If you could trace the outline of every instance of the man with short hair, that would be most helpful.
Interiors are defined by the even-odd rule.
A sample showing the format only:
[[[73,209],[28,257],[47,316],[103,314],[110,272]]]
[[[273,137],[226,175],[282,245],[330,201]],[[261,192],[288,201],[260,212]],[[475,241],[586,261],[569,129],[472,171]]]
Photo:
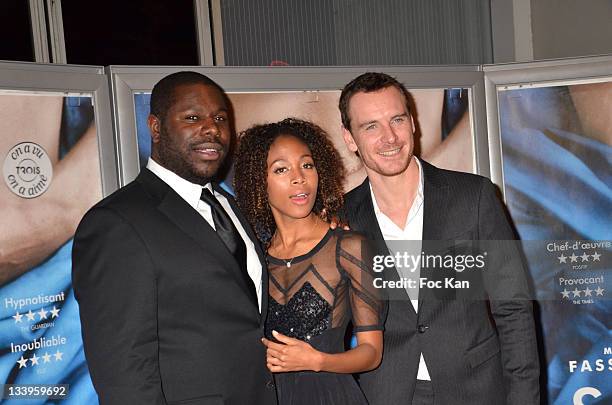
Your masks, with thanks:
[[[101,201],[86,214],[76,232],[73,251],[73,282],[80,309],[85,351],[93,382],[101,404],[151,405],[156,404],[276,404],[276,397],[271,373],[266,369],[265,348],[261,342],[267,305],[267,276],[263,253],[246,221],[237,209],[233,199],[214,182],[215,176],[230,152],[231,134],[229,119],[229,103],[223,90],[209,78],[195,72],[179,72],[163,78],[153,89],[148,123],[152,136],[152,157],[136,180]]]
[[[499,286],[505,296],[490,297],[490,313],[485,299],[456,300],[439,298],[436,291],[421,289],[392,291],[384,335],[384,352],[381,366],[376,370],[360,375],[360,383],[370,405],[403,404],[539,404],[539,369],[533,316],[526,278],[523,267],[496,265],[485,268],[487,280],[504,280]],[[389,254],[393,241],[422,241],[425,254],[436,240],[480,240],[499,241],[515,239],[490,180],[479,176],[439,169],[414,156],[414,121],[408,105],[409,93],[397,80],[383,73],[365,73],[347,84],[342,92],[339,105],[342,119],[344,140],[351,151],[358,153],[369,177],[359,186],[347,194],[345,210],[352,229],[363,233],[375,242],[379,254]]]

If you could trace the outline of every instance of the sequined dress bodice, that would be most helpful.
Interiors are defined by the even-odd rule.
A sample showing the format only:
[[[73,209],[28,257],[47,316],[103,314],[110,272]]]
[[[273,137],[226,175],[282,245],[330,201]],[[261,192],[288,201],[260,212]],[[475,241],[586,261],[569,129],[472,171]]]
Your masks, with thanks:
[[[266,334],[271,337],[271,328],[285,335],[308,341],[314,336],[318,336],[330,327],[330,323],[332,308],[317,292],[309,282],[305,282],[302,286],[288,301],[286,305],[281,305],[272,298],[269,302],[268,320]]]

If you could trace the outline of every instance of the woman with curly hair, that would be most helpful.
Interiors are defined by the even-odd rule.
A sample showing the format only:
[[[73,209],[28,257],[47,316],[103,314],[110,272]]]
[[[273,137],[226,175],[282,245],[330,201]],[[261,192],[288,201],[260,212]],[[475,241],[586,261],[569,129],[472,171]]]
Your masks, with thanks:
[[[245,131],[241,139],[235,168],[234,187],[239,205],[267,250],[269,281],[269,303],[263,344],[267,347],[267,366],[275,375],[279,404],[367,404],[364,397],[351,374],[371,370],[379,365],[382,354],[382,332],[384,305],[373,285],[373,273],[364,238],[353,232],[330,228],[325,218],[336,216],[343,203],[342,183],[344,171],[338,154],[322,129],[311,122],[290,118],[277,123],[255,126]],[[344,338],[350,321],[357,336],[357,346],[344,352]]]

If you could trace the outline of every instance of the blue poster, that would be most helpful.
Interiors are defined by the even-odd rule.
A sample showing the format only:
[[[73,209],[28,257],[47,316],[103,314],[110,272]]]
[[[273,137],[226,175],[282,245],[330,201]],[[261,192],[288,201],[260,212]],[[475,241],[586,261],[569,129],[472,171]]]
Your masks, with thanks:
[[[60,403],[67,405],[96,404],[98,399],[91,383],[83,351],[78,308],[71,285],[71,259],[72,237],[78,223],[88,208],[101,198],[101,182],[92,97],[69,97],[60,95],[15,93],[0,93],[0,160],[3,164],[3,180],[0,186],[0,201],[3,217],[0,229],[2,252],[0,264],[0,383],[3,389],[1,403],[9,405]]]
[[[543,369],[546,386],[542,386],[542,395],[549,404],[612,404],[612,247],[612,119],[612,82],[503,90],[498,93],[503,157],[503,168],[507,205],[524,245],[538,303],[539,328],[542,338]]]

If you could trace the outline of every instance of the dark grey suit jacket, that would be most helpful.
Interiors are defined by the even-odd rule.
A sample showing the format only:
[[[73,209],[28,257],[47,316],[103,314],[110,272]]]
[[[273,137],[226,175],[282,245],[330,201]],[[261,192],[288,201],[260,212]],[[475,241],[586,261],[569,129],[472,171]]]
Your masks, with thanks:
[[[382,363],[377,369],[359,376],[361,386],[371,405],[409,404],[413,395],[420,355],[422,351],[432,382],[436,404],[472,405],[477,404],[539,404],[539,368],[533,315],[524,268],[499,264],[487,269],[489,277],[499,280],[503,279],[504,299],[439,299],[432,290],[420,290],[418,315],[414,310],[404,289],[394,294],[404,294],[404,299],[390,299],[384,335],[384,351]],[[424,179],[423,251],[434,244],[426,241],[447,240],[508,240],[515,238],[490,180],[480,176],[442,170],[422,161]],[[375,216],[367,178],[362,184],[347,194],[345,208],[350,227],[374,240],[380,255],[388,252]],[[421,271],[421,277],[436,277]]]
[[[101,404],[134,405],[173,404],[210,405],[275,404],[276,400],[272,377],[266,368],[265,349],[261,342],[265,317],[260,315],[253,283],[246,271],[240,267],[208,223],[171,188],[148,169],[144,169],[137,179],[100,202],[85,215],[76,232],[73,250],[73,284],[79,304],[85,352],[92,379]],[[267,271],[263,265],[263,315],[267,310]],[[233,208],[245,229],[255,241],[250,227],[238,210]],[[225,193],[230,203],[234,204],[233,198]],[[263,264],[263,251],[257,251]]]

